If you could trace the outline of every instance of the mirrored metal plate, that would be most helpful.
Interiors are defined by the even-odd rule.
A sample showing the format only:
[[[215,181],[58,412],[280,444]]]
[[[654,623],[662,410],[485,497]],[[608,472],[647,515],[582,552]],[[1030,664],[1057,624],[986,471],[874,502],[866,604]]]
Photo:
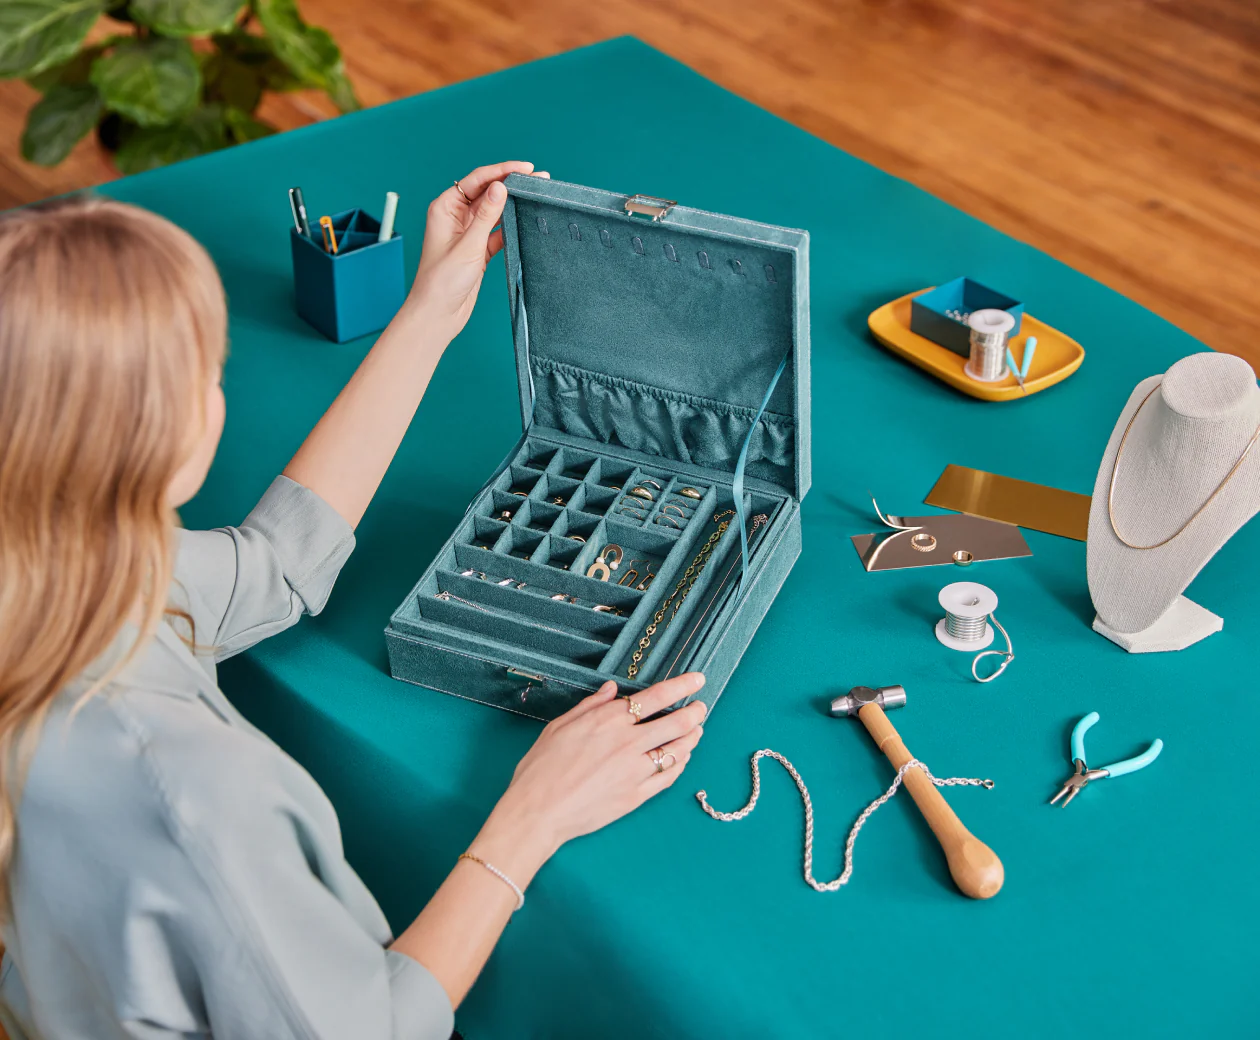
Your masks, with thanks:
[[[867,572],[955,564],[956,560],[967,563],[1032,556],[1032,552],[1018,527],[997,521],[960,514],[896,518],[908,528],[853,536],[851,540]]]

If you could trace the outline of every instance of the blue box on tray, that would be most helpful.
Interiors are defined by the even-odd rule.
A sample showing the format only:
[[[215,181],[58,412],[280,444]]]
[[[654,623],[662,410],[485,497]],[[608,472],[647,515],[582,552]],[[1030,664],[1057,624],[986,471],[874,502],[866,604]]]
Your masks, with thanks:
[[[804,232],[558,181],[511,175],[502,226],[523,435],[474,499],[449,539],[391,618],[385,632],[392,675],[414,684],[541,719],[555,718],[612,678],[626,694],[683,671],[701,670],[708,680],[697,697],[711,707],[716,702],[801,551],[800,503],[810,484],[808,235]],[[741,534],[749,540],[746,570]]]
[[[948,315],[949,310],[966,314],[979,309],[998,309],[1008,311],[1015,320],[1015,325],[1008,337],[1012,339],[1020,332],[1024,304],[966,277],[960,277],[914,297],[911,302],[911,331],[965,356],[970,354],[970,329],[966,323]]]
[[[340,343],[384,329],[400,308],[406,296],[403,262],[403,237],[395,232],[387,242],[379,243],[380,222],[357,208],[336,214],[331,218],[338,245],[338,254],[326,252],[320,240],[309,239],[290,228],[296,309],[301,317],[330,340]],[[311,230],[318,237],[322,231],[317,224]]]

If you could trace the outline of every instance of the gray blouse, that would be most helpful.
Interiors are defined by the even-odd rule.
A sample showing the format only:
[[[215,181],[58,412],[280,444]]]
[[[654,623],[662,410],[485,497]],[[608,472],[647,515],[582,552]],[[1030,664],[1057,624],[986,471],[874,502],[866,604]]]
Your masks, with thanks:
[[[73,711],[79,696],[137,634],[131,627],[81,681],[58,696],[43,729],[19,805],[17,851],[11,875],[13,914],[3,933],[6,949],[0,981],[0,1019],[14,1040],[108,1040],[214,1036],[218,1040],[321,1038],[448,1040],[454,1024],[449,998],[428,969],[387,948],[391,932],[375,900],[345,860],[335,810],[310,775],[234,709],[216,685],[214,664],[322,609],[355,540],[347,523],[315,493],[280,476],[240,528],[182,533],[173,595],[195,620],[196,654],[168,624],[114,682]]]

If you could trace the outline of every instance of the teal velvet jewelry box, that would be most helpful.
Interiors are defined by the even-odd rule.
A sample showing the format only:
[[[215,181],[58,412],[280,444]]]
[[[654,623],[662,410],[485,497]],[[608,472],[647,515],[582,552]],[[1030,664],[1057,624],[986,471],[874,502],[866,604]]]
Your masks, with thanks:
[[[699,700],[714,705],[801,551],[800,503],[810,484],[808,234],[800,231],[555,181],[512,174],[503,222],[508,286],[524,433],[385,628],[391,673],[402,680],[545,720],[555,718],[612,678],[624,694],[690,669],[707,675]]]

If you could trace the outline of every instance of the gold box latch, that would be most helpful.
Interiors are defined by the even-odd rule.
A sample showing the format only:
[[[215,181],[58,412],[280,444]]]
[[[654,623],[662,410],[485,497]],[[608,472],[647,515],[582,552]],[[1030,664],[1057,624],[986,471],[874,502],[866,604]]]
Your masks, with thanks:
[[[661,221],[678,202],[642,194],[637,194],[628,198],[624,205],[625,211],[632,217],[649,218],[653,221]]]
[[[545,686],[547,681],[544,676],[528,673],[512,667],[507,667],[506,672],[511,675],[527,679],[528,680],[524,688],[520,691],[519,696],[520,702],[523,704],[527,702],[529,695],[535,687],[536,683]]]

